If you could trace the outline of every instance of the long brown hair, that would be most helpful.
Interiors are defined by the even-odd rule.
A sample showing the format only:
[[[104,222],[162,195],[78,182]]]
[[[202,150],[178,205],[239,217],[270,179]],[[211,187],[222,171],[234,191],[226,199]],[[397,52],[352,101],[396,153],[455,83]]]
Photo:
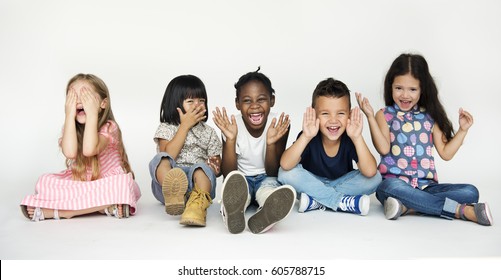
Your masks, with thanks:
[[[433,78],[430,73],[427,62],[424,57],[418,54],[408,54],[404,53],[397,57],[393,62],[385,77],[384,88],[384,97],[386,106],[392,106],[394,102],[392,95],[392,85],[395,78],[397,76],[409,74],[411,75],[420,82],[421,94],[418,105],[425,108],[427,113],[432,117],[442,132],[447,141],[451,140],[454,135],[453,125],[449,119],[443,106],[440,101],[437,87]]]
[[[74,180],[85,181],[87,180],[87,168],[91,168],[92,172],[91,180],[95,180],[100,178],[100,169],[98,156],[85,157],[83,154],[83,139],[85,127],[85,124],[80,124],[75,120],[76,130],[77,134],[78,150],[76,159],[66,159],[66,166],[72,170]],[[108,89],[103,80],[92,74],[84,74],[80,73],[71,78],[67,85],[66,92],[67,94],[72,84],[77,81],[84,81],[88,83],[100,97],[102,100],[107,99],[106,107],[98,113],[98,127],[99,129],[110,120],[116,123],[111,107],[111,103]],[[122,139],[121,131],[117,123],[118,148],[122,161],[122,166],[126,172],[134,174],[131,169]]]

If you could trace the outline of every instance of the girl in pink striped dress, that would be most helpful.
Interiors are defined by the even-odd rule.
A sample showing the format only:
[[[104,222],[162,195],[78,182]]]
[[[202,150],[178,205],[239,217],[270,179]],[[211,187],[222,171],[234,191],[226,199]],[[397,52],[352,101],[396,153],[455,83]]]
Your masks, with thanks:
[[[45,174],[40,177],[35,188],[35,194],[26,196],[21,203],[22,212],[28,218],[34,221],[38,221],[50,218],[56,219],[72,217],[97,212],[120,218],[135,214],[137,202],[141,195],[140,190],[134,178],[122,141],[121,132],[114,118],[111,108],[108,88],[102,80],[93,74],[77,74],[68,83],[66,92],[65,119],[63,134],[59,142],[66,159],[67,169],[57,174]]]

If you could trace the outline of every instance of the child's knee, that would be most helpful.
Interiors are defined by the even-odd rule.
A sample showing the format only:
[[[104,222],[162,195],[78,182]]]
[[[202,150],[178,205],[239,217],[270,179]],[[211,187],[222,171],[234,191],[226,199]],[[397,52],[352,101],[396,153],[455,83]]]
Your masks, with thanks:
[[[278,181],[285,184],[290,184],[298,179],[301,173],[297,167],[294,168],[286,171],[281,168],[279,168],[278,177]]]
[[[375,175],[372,177],[368,178],[368,183],[366,184],[368,193],[374,193],[378,187],[381,183],[382,181],[382,177],[378,170]]]

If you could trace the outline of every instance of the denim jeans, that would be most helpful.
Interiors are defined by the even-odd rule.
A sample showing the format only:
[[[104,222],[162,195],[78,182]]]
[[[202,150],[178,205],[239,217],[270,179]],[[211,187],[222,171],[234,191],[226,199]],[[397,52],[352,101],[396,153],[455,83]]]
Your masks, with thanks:
[[[212,169],[205,163],[201,163],[195,164],[189,167],[178,166],[173,158],[169,154],[164,152],[160,152],[150,161],[149,166],[150,175],[152,180],[151,185],[152,192],[155,198],[161,203],[165,203],[161,184],[157,179],[156,175],[156,171],[162,159],[167,158],[170,163],[172,168],[176,167],[180,168],[184,171],[187,176],[188,180],[188,186],[187,193],[191,192],[193,188],[193,177],[194,171],[198,168],[202,169],[209,179],[211,183],[211,188],[210,195],[213,200],[216,194],[216,176]]]
[[[275,188],[281,186],[281,184],[277,181],[277,177],[272,177],[268,176],[265,174],[258,174],[260,175],[250,176],[245,176],[248,184],[249,192],[251,196],[251,203],[257,202],[256,201],[256,193],[259,188],[264,187],[271,187]]]
[[[381,180],[381,176],[378,172],[375,176],[368,178],[361,174],[359,170],[354,170],[334,180],[318,176],[303,168],[301,164],[299,164],[291,170],[286,171],[280,168],[278,178],[279,182],[290,185],[296,189],[297,193],[306,193],[318,202],[331,209],[336,211],[341,200],[344,195],[369,195],[374,193]]]
[[[455,213],[458,205],[465,203],[477,203],[479,198],[479,193],[476,187],[470,184],[429,184],[425,189],[414,188],[402,180],[395,178],[389,178],[383,180],[377,189],[376,194],[377,199],[383,204],[388,197],[392,197],[401,201],[408,209],[412,209],[419,213],[451,219],[455,217]]]

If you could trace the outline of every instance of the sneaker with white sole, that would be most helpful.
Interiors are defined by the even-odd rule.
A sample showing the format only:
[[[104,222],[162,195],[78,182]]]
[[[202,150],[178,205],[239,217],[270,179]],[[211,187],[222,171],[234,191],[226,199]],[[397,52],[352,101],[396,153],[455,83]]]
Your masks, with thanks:
[[[353,213],[358,214],[363,216],[368,214],[370,206],[370,200],[369,196],[365,195],[356,195],[354,196],[346,195],[342,197],[342,198],[337,210],[345,212]]]
[[[238,171],[231,171],[226,177],[223,183],[222,190],[221,208],[220,212],[226,227],[230,233],[240,233],[245,230],[245,215],[244,217],[246,203],[250,196],[247,181],[243,173]]]
[[[296,198],[296,192],[290,185],[284,185],[277,188],[268,196],[260,209],[248,220],[248,226],[251,232],[256,234],[265,232],[274,226],[278,222],[286,218],[293,208]]]
[[[403,204],[397,199],[392,197],[388,197],[384,202],[384,212],[386,219],[391,220],[395,220],[402,215],[403,211]]]
[[[311,197],[305,193],[301,193],[300,198],[298,212],[302,213],[314,210],[322,210],[322,211],[326,210],[326,207],[322,204],[318,202]]]

